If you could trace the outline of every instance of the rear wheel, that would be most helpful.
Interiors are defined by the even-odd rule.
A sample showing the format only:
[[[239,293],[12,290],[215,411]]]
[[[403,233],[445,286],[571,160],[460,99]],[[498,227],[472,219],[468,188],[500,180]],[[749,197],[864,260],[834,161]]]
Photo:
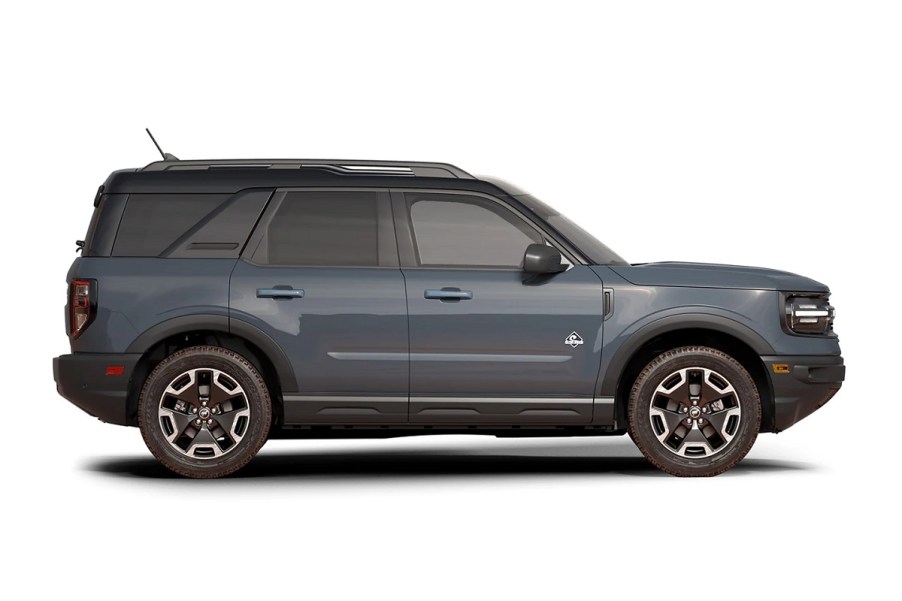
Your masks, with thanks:
[[[198,478],[214,478],[230,474],[247,464],[257,453],[267,439],[271,418],[271,400],[263,378],[250,362],[234,351],[212,346],[198,346],[179,351],[164,359],[152,372],[145,383],[138,402],[139,427],[146,444],[155,457],[169,469],[183,476]]]
[[[743,459],[754,443],[760,426],[761,412],[758,390],[747,370],[737,361],[723,352],[707,347],[682,347],[663,353],[651,361],[638,376],[630,395],[628,408],[629,434],[648,460],[661,470],[677,476],[713,476],[730,469]]]

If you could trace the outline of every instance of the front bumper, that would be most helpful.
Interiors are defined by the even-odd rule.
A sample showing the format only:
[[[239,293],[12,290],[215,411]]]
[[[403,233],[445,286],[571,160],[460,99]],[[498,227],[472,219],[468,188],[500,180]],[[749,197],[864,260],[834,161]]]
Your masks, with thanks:
[[[121,425],[128,425],[127,411],[129,384],[134,368],[141,356],[140,354],[115,354],[75,353],[53,358],[53,372],[59,394],[81,409],[104,422]]]
[[[779,432],[788,428],[826,404],[840,388],[845,378],[845,367],[842,356],[837,355],[816,355],[812,356],[763,356],[762,360],[770,378],[774,395],[773,432]]]

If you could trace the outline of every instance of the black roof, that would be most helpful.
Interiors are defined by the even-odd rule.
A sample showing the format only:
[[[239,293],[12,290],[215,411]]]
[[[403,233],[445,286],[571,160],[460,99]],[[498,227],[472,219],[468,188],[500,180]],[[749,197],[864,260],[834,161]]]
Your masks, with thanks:
[[[477,178],[456,166],[445,163],[405,161],[375,161],[320,159],[237,159],[233,160],[170,160],[154,162],[141,169],[122,170],[111,173],[104,186],[105,193],[233,193],[243,189],[254,188],[328,186],[402,187],[445,188],[480,191],[490,193],[500,191],[512,194],[519,192],[499,181],[488,178]]]
[[[368,174],[431,177],[447,177],[473,179],[472,175],[455,166],[445,163],[409,161],[352,160],[334,159],[227,159],[223,160],[167,160],[154,162],[144,167],[141,171],[204,171],[242,168],[259,170],[304,169],[322,169],[346,175],[363,173]]]

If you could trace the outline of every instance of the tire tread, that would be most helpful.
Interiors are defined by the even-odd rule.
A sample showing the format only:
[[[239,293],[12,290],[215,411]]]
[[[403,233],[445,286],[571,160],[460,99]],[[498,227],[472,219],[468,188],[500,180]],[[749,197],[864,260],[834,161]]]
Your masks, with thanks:
[[[219,478],[234,473],[249,463],[266,442],[272,413],[272,405],[268,387],[260,372],[243,356],[226,348],[210,345],[202,345],[185,348],[169,355],[154,368],[144,382],[138,401],[138,425],[146,445],[157,460],[171,471],[185,477],[200,479],[208,479]],[[173,362],[201,354],[219,355],[223,359],[236,363],[248,372],[263,400],[264,413],[261,417],[264,425],[264,432],[248,451],[247,448],[239,459],[235,458],[217,470],[200,470],[190,469],[176,462],[160,451],[152,437],[150,427],[156,425],[147,423],[145,415],[148,392],[161,372]]]
[[[631,389],[628,402],[628,426],[630,437],[649,462],[662,471],[671,475],[681,477],[708,477],[717,475],[727,471],[736,466],[747,454],[754,442],[760,426],[761,415],[760,404],[760,394],[746,368],[734,358],[725,352],[705,346],[684,346],[665,351],[649,362],[636,378]],[[728,461],[711,466],[707,469],[696,469],[680,468],[661,460],[658,456],[659,449],[652,450],[652,445],[643,440],[638,427],[638,407],[640,390],[652,372],[665,363],[693,354],[702,354],[714,357],[729,364],[747,379],[753,391],[752,401],[757,410],[752,418],[754,422],[750,441],[745,448],[733,453],[733,457]]]

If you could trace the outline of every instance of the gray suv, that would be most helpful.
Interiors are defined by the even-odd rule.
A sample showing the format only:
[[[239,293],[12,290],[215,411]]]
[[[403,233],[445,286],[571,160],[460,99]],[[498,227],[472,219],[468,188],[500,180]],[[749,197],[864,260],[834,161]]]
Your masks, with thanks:
[[[54,359],[54,375],[60,395],[104,422],[139,427],[148,448],[168,469],[188,477],[224,477],[250,462],[268,438],[388,437],[448,433],[530,436],[629,435],[648,460],[660,469],[678,476],[712,476],[733,467],[748,453],[759,432],[781,432],[825,404],[840,388],[845,372],[826,286],[805,277],[768,269],[692,263],[631,264],[554,209],[512,185],[441,163],[315,160],[179,161],[169,155],[164,161],[112,173],[95,196],[93,219],[68,276],[67,330],[72,352]]]

